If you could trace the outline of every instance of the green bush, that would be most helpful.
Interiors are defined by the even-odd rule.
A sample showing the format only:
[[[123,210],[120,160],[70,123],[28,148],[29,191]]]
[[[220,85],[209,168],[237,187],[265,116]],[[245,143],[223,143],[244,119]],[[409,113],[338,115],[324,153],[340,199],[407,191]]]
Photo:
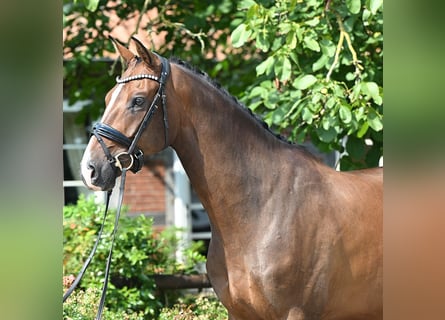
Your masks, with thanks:
[[[91,287],[84,291],[82,290],[75,290],[72,294],[66,301],[64,305],[63,314],[65,320],[88,320],[95,319],[98,307],[97,302],[100,300],[101,290],[97,288]],[[102,320],[138,320],[144,318],[142,312],[129,314],[123,311],[108,312],[107,308],[104,309]]]
[[[193,296],[185,297],[182,301],[176,304],[171,308],[163,308],[158,320],[224,320],[228,319],[228,314],[225,308],[218,300],[215,296],[207,296],[201,295],[197,297]]]
[[[157,288],[151,274],[160,273],[194,273],[196,264],[205,261],[205,257],[198,253],[199,244],[195,244],[184,252],[185,261],[181,263],[177,262],[174,255],[177,243],[176,234],[178,230],[168,229],[162,232],[154,232],[151,220],[142,215],[135,217],[127,217],[123,211],[119,223],[119,228],[117,232],[110,272],[110,279],[107,292],[106,305],[109,311],[121,316],[120,319],[126,319],[123,314],[138,314],[140,319],[152,319],[158,315],[161,309],[166,306],[165,301],[175,301],[178,296],[178,292],[161,293]],[[64,248],[63,271],[64,276],[75,275],[79,272],[94,243],[103,218],[103,206],[96,204],[92,198],[88,199],[81,195],[76,205],[65,206],[63,211],[64,217],[63,227],[64,237]],[[100,295],[93,299],[93,295],[102,288],[106,261],[108,254],[111,231],[113,227],[115,210],[110,210],[97,251],[80,284],[80,289],[84,291],[76,298],[78,302],[70,301],[75,304],[82,300],[89,310],[98,303]],[[81,317],[80,306],[72,306],[68,300],[64,305],[64,319],[91,319],[90,315]]]

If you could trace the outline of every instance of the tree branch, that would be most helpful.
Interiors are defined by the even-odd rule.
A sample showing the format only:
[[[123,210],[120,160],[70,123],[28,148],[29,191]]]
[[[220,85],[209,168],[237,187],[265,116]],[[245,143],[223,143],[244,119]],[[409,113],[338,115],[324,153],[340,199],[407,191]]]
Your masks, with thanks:
[[[337,45],[335,53],[334,60],[326,76],[326,81],[329,81],[332,73],[334,69],[337,65],[339,61],[339,57],[341,49],[342,49],[344,40],[346,39],[347,46],[352,56],[352,62],[355,68],[355,73],[354,73],[356,80],[360,80],[361,72],[363,68],[360,63],[361,61],[357,59],[357,54],[353,47],[351,39],[349,33],[345,29],[343,23],[339,14],[335,12],[335,14],[340,31],[340,36]]]

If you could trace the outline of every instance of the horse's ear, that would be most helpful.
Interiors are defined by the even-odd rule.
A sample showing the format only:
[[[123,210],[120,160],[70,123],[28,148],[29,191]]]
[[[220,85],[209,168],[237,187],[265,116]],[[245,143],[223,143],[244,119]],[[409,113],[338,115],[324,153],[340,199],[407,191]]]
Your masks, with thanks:
[[[127,64],[135,57],[135,54],[130,51],[129,49],[124,46],[118,41],[116,39],[109,35],[108,37],[113,43],[116,49]]]
[[[142,59],[145,62],[150,66],[154,66],[154,64],[157,60],[156,56],[145,47],[142,42],[133,36],[131,37],[134,42],[135,42],[137,51],[139,55]]]

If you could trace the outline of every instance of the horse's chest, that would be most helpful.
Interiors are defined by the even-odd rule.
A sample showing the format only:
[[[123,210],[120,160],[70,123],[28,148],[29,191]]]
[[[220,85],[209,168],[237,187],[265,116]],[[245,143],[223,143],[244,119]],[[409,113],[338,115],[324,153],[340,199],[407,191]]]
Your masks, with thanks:
[[[219,295],[231,314],[237,319],[262,319],[271,318],[271,314],[273,311],[271,308],[270,303],[262,284],[261,279],[246,272],[238,272],[232,269],[228,272],[227,285],[218,288],[222,289]]]
[[[273,277],[276,271],[269,268],[264,269],[259,265],[254,265],[247,263],[243,263],[243,259],[233,259],[224,263],[213,264],[208,262],[208,271],[210,279],[215,290],[220,299],[228,309],[230,314],[236,319],[279,319],[276,308],[286,300],[278,296],[277,290],[280,286]]]

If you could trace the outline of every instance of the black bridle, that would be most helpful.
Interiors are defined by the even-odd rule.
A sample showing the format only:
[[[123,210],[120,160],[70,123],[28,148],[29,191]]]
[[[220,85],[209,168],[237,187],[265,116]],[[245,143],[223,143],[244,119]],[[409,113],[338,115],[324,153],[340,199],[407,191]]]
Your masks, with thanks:
[[[157,55],[161,62],[161,73],[159,77],[149,74],[140,74],[121,79],[117,76],[116,83],[121,84],[137,80],[147,79],[155,81],[159,83],[159,87],[155,96],[150,106],[144,116],[137,131],[132,140],[114,128],[104,123],[96,123],[93,127],[92,133],[96,138],[103,149],[109,163],[113,166],[118,167],[122,171],[122,165],[121,161],[125,156],[131,163],[125,168],[135,173],[140,171],[144,163],[143,152],[137,145],[138,142],[143,132],[148,125],[152,118],[158,108],[157,102],[161,99],[161,105],[162,103],[165,138],[165,146],[168,146],[168,121],[166,104],[165,85],[167,78],[170,73],[170,66],[168,60],[161,56]],[[128,148],[127,152],[122,152],[114,156],[111,153],[102,138],[106,138]]]

